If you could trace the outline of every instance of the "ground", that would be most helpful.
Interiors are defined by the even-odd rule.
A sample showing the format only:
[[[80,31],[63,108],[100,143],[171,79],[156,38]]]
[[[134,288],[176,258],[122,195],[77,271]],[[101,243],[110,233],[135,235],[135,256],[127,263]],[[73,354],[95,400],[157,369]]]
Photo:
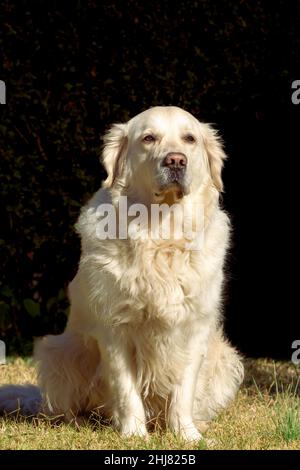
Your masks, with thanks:
[[[300,367],[293,364],[262,359],[257,360],[245,359],[246,375],[244,383],[235,402],[212,423],[204,434],[204,439],[198,443],[188,444],[181,441],[170,433],[158,432],[152,433],[150,439],[146,442],[140,438],[123,439],[108,427],[95,423],[77,428],[73,426],[64,424],[54,425],[50,421],[39,419],[29,421],[13,420],[8,417],[0,417],[0,449],[137,449],[275,449],[300,449]],[[34,367],[31,359],[9,359],[8,364],[0,366],[0,384],[9,383],[22,383],[29,382],[34,383],[36,380]]]

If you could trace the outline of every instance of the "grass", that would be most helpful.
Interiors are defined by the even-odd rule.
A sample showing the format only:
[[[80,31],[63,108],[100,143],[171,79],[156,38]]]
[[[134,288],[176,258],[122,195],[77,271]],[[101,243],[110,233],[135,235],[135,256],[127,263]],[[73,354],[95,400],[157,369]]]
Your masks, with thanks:
[[[245,360],[246,374],[244,383],[235,402],[212,423],[204,435],[204,440],[199,443],[191,444],[184,443],[171,433],[153,433],[147,442],[140,438],[123,439],[109,428],[99,425],[88,425],[78,428],[65,424],[53,425],[50,421],[38,419],[31,421],[17,421],[7,418],[0,418],[0,449],[177,449],[300,449],[300,403],[299,392],[300,368],[290,363],[267,361],[269,360]],[[9,361],[7,365],[0,367],[0,384],[13,383],[35,382],[36,378],[34,368],[30,360],[15,359]]]
[[[297,407],[293,406],[291,409],[287,409],[283,415],[279,418],[276,430],[283,438],[286,442],[291,441],[300,440],[300,413],[299,406]]]

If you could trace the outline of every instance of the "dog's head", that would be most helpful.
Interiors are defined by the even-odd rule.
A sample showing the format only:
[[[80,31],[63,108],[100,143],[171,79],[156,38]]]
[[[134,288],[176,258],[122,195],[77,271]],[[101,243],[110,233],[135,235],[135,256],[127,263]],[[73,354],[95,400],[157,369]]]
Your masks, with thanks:
[[[200,188],[203,183],[209,180],[219,193],[223,188],[221,174],[223,163],[225,156],[220,140],[215,131],[207,124],[201,123],[189,113],[177,107],[154,107],[137,115],[125,124],[114,124],[104,137],[103,162],[109,177],[104,181],[104,187],[120,187],[125,188],[128,195],[132,195],[138,202],[151,201],[163,201],[170,193],[173,199],[177,200],[190,193]]]

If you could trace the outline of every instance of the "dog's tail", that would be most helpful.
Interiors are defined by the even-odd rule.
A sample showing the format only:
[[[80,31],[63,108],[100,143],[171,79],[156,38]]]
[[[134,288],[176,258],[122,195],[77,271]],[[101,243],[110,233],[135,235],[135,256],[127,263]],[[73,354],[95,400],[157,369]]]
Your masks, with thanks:
[[[18,416],[31,417],[37,416],[41,410],[42,406],[42,398],[41,393],[39,387],[31,384],[27,384],[25,385],[5,385],[0,387],[0,415]]]

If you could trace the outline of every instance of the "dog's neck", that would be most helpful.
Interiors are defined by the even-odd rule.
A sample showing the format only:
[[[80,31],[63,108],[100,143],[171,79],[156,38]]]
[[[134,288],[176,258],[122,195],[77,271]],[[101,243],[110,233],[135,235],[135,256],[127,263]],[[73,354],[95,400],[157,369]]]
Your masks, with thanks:
[[[180,240],[177,234],[182,234],[181,240],[185,242],[189,237],[193,238],[199,235],[199,231],[203,231],[209,224],[211,218],[218,204],[218,194],[211,184],[208,183],[203,185],[197,190],[185,195],[176,193],[176,191],[167,191],[158,197],[154,194],[149,195],[132,191],[128,188],[124,187],[120,188],[115,187],[110,190],[112,201],[118,215],[118,221],[120,216],[126,219],[126,231],[130,227],[135,229],[144,234],[145,238],[162,241],[164,238],[163,234],[167,227],[168,234],[167,239],[172,242]]]

